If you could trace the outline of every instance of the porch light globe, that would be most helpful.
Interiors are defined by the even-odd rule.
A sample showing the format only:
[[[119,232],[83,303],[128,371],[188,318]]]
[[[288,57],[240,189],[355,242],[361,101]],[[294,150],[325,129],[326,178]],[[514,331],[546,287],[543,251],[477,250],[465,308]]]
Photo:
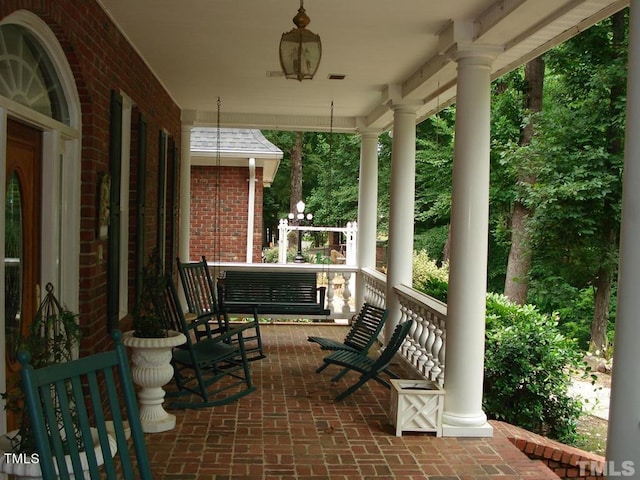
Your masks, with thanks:
[[[279,49],[280,61],[281,67],[286,78],[291,79],[296,79],[300,81],[313,78],[319,66],[322,51],[320,37],[305,28],[311,22],[301,3],[298,13],[292,20],[296,27],[282,35]]]

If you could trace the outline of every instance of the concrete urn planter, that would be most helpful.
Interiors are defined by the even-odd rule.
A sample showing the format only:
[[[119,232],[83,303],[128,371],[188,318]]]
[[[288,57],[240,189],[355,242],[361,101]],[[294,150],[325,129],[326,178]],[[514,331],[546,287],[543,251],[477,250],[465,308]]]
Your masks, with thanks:
[[[171,362],[173,348],[186,343],[186,337],[180,332],[169,330],[167,338],[145,338],[135,337],[133,330],[123,333],[123,344],[131,348],[132,354],[131,358],[132,362],[131,371],[133,382],[140,387],[138,392],[139,412],[143,431],[147,433],[163,432],[174,428],[176,421],[175,415],[169,414],[163,407],[165,392],[163,388],[173,377],[173,369]]]

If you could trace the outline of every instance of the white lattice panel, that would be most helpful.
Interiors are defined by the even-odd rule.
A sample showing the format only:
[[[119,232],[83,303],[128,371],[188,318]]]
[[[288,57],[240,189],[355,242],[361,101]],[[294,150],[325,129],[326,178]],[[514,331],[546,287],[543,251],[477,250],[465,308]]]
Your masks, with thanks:
[[[396,436],[401,436],[403,431],[420,432],[435,432],[437,437],[442,435],[442,414],[445,391],[432,382],[424,380],[410,380],[392,379],[390,415],[390,421],[396,428]]]

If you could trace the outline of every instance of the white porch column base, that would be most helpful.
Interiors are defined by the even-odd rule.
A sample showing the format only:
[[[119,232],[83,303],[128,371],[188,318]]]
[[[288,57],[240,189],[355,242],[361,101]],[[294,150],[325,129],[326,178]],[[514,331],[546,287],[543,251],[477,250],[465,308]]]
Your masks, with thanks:
[[[443,414],[442,437],[493,437],[493,427],[487,421],[485,415],[477,416],[456,416],[450,413]]]

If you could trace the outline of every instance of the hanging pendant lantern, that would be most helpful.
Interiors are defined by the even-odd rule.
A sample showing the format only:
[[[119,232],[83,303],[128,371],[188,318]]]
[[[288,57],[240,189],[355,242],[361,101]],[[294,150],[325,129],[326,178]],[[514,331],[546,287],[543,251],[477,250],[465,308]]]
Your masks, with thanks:
[[[296,27],[290,31],[282,34],[279,51],[281,67],[287,79],[296,79],[300,81],[313,78],[319,66],[322,52],[320,37],[305,28],[310,22],[310,18],[307,16],[303,6],[303,0],[301,0],[298,12],[292,21]]]

